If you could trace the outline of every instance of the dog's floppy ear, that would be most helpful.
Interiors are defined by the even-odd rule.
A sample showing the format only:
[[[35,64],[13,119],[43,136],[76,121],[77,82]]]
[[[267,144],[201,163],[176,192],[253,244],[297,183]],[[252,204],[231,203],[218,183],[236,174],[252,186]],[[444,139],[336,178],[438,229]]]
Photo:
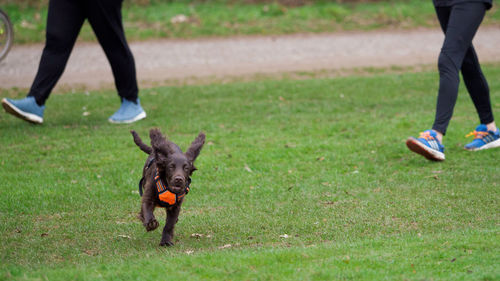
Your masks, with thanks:
[[[205,142],[205,134],[201,131],[198,136],[196,138],[191,144],[191,145],[187,150],[185,154],[189,162],[194,163],[194,162],[198,156]]]
[[[151,154],[153,150],[152,148],[145,144],[143,142],[137,133],[133,130],[130,131],[133,136],[134,141],[137,146],[143,151],[148,154]]]
[[[159,129],[155,128],[156,129],[151,129],[150,132],[151,145],[155,153],[161,152],[167,156],[174,153],[174,152],[169,143],[160,131]]]

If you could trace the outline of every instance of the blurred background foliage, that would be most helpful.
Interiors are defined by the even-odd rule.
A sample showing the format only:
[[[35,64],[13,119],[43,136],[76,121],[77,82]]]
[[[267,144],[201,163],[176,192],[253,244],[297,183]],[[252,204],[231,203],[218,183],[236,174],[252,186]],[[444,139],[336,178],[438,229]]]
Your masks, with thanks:
[[[127,38],[132,41],[165,38],[188,38],[258,35],[275,35],[301,33],[311,33],[385,29],[439,28],[431,0],[259,0],[125,0],[122,12]],[[7,12],[13,22],[15,33],[15,42],[18,44],[43,42],[45,38],[45,27],[49,0],[0,0],[0,8]],[[500,14],[496,6],[487,13],[483,25],[500,25]],[[85,23],[79,37],[79,41],[96,41],[95,37],[89,25]]]
[[[188,3],[192,4],[201,3],[213,3],[236,4],[253,4],[274,3],[278,3],[282,5],[289,6],[299,6],[314,3],[323,3],[327,2],[332,3],[344,3],[377,2],[390,2],[394,0],[332,0],[328,1],[322,0],[125,0],[125,4],[126,3],[141,5],[148,5],[158,3]],[[0,4],[14,4],[27,7],[33,7],[46,6],[49,0],[0,0]]]

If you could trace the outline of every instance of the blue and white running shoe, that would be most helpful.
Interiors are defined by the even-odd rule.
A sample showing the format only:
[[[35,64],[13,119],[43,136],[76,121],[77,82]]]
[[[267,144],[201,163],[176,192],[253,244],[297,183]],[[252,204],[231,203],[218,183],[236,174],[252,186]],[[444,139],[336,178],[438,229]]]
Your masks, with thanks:
[[[109,117],[108,121],[112,123],[132,123],[139,120],[146,118],[146,114],[142,107],[141,107],[139,99],[134,102],[126,100],[127,99],[122,99],[121,107],[110,117]]]
[[[9,113],[19,118],[34,124],[39,124],[43,123],[43,118],[45,106],[43,105],[41,106],[37,104],[35,98],[31,96],[29,96],[23,99],[10,99],[6,98],[2,99],[2,105],[7,113]]]
[[[411,137],[407,139],[406,144],[408,148],[412,151],[425,157],[430,160],[435,161],[441,161],[445,160],[444,147],[439,141],[436,136],[436,132],[433,130],[429,130],[422,132],[418,138]]]
[[[473,136],[475,137],[473,141],[463,147],[467,150],[474,151],[492,148],[500,147],[500,130],[497,128],[495,132],[488,130],[486,125],[481,124],[472,132],[465,136],[468,137]]]

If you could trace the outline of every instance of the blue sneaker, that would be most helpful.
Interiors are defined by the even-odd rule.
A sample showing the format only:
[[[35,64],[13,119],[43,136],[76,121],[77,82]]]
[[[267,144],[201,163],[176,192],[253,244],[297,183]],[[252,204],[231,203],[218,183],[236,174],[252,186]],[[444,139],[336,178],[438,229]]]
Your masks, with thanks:
[[[126,99],[122,99],[121,107],[110,117],[109,117],[108,121],[112,123],[132,123],[139,120],[146,118],[146,114],[141,106],[138,98],[135,103],[127,100]]]
[[[11,114],[19,118],[34,124],[39,124],[43,123],[43,117],[45,106],[39,106],[36,102],[34,97],[30,96],[25,98],[16,100],[4,98],[2,101],[2,105],[6,112]]]
[[[491,131],[488,131],[487,126],[483,124],[479,124],[473,132],[469,133],[466,137],[473,136],[475,137],[473,141],[463,147],[467,150],[474,151],[492,148],[500,147],[500,130],[497,128],[495,132]]]
[[[445,160],[444,147],[439,141],[436,136],[436,132],[433,130],[428,130],[421,133],[418,139],[413,137],[408,138],[406,142],[407,147],[412,151],[421,155],[432,161],[441,161]]]

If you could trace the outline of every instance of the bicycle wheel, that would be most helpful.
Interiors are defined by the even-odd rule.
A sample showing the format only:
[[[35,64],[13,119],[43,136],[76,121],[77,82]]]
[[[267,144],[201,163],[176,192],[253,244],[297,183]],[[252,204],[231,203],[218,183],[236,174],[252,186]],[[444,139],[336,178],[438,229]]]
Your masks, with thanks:
[[[5,58],[11,47],[13,42],[13,30],[12,25],[6,13],[1,10],[0,11],[0,61]]]

